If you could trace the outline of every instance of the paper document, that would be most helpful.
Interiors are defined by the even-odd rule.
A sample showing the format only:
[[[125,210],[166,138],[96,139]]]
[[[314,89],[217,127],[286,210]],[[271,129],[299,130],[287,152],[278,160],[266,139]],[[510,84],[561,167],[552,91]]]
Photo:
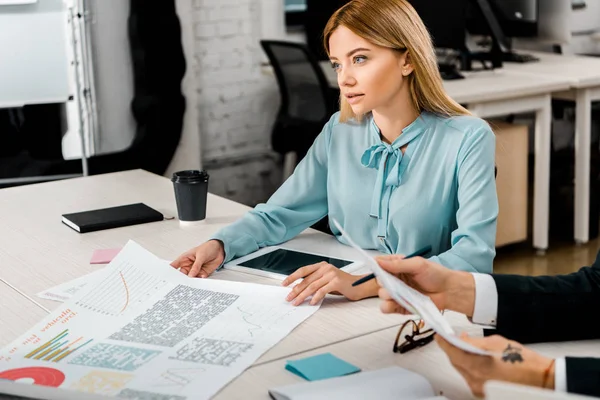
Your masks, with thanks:
[[[26,333],[0,351],[0,378],[31,384],[44,385],[120,398],[181,400],[188,399],[208,399],[252,364],[256,359],[291,332],[294,328],[318,310],[319,306],[300,305],[296,307],[285,301],[289,288],[237,282],[188,278],[131,240],[113,261],[59,307]]]
[[[380,282],[389,292],[392,298],[408,310],[421,317],[427,325],[431,327],[437,333],[453,345],[464,350],[475,354],[490,355],[490,353],[471,345],[458,337],[451,326],[430,298],[407,285],[401,280],[381,268],[374,258],[370,256],[353,241],[336,220],[333,220],[334,224],[350,245],[362,254],[366,263],[371,269]]]
[[[63,302],[66,301],[86,286],[88,283],[98,281],[105,272],[105,269],[100,269],[70,281],[45,290],[36,294],[36,296],[41,298]]]
[[[275,400],[360,400],[364,399],[393,400],[403,399],[422,400],[436,398],[441,400],[445,397],[436,397],[434,390],[431,385],[423,376],[400,367],[394,366],[384,369],[360,372],[355,374],[318,381],[294,384],[270,389],[269,393]]]
[[[80,277],[45,290],[36,294],[37,297],[49,300],[63,302],[69,299],[90,283],[98,282],[106,269],[103,268]],[[168,264],[171,262],[162,260]]]

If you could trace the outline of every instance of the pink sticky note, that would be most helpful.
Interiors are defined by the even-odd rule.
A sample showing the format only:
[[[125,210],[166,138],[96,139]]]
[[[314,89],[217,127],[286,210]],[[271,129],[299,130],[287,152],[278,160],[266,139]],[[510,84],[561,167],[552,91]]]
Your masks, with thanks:
[[[121,251],[121,247],[117,249],[104,249],[94,250],[91,259],[90,264],[107,264]]]

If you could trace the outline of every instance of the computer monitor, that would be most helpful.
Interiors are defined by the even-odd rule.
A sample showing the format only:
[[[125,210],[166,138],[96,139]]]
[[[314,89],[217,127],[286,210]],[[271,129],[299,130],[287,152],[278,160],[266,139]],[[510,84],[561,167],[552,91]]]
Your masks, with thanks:
[[[471,0],[467,8],[466,27],[469,33],[475,35],[489,35],[492,39],[492,49],[489,54],[490,59],[498,58],[498,60],[492,60],[495,67],[501,66],[502,61],[511,62],[522,62],[537,61],[537,58],[526,54],[517,54],[512,51],[512,38],[528,38],[537,37],[539,22],[539,0]],[[481,58],[482,53],[478,53],[474,58]]]
[[[417,12],[431,35],[434,47],[438,49],[456,50],[459,55],[463,54],[466,47],[466,11],[469,0],[409,0],[409,2]],[[463,78],[452,59],[448,62],[438,56],[438,66],[443,79],[446,80]]]
[[[535,37],[538,33],[538,17],[539,7],[538,0],[487,0],[492,11],[502,29],[503,33],[508,37]],[[491,34],[487,21],[476,1],[471,1],[467,10],[467,30],[472,34],[480,34],[482,35]]]
[[[306,0],[285,0],[284,4],[285,20],[285,24],[287,29],[293,29],[298,27],[302,27],[304,23],[306,10]]]
[[[465,50],[466,38],[466,22],[465,18],[467,5],[470,0],[408,0],[419,14],[431,35],[436,48],[445,49],[454,49],[460,51]],[[322,34],[327,21],[336,10],[346,4],[350,0],[305,0],[306,7],[304,28],[308,47],[322,60],[328,59],[322,44]],[[440,65],[441,69],[447,70],[446,65]]]
[[[441,49],[452,49],[461,51],[465,48],[466,42],[466,11],[469,0],[409,0],[409,2],[415,9],[427,28],[432,38],[435,47]]]
[[[329,60],[323,45],[323,32],[328,21],[335,11],[351,0],[305,0],[306,7],[303,25],[306,37],[307,46],[316,56],[320,60]]]

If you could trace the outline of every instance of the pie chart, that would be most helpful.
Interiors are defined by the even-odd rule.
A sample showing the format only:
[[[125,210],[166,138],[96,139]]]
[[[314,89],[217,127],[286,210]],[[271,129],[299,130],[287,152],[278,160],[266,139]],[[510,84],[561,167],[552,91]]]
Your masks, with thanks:
[[[15,381],[19,381],[32,383],[38,385],[54,387],[59,387],[64,382],[65,378],[64,373],[57,369],[45,367],[26,367],[24,368],[20,368],[7,370],[0,372],[0,379],[5,379]]]

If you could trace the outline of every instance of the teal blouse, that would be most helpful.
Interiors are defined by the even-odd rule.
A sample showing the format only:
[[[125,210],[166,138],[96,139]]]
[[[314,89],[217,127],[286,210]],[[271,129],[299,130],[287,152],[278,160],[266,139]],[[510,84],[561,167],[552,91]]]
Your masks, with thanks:
[[[498,210],[494,170],[495,150],[495,136],[488,124],[480,118],[464,116],[446,118],[424,111],[391,145],[382,141],[379,129],[370,115],[357,122],[339,123],[339,112],[333,115],[293,173],[265,204],[259,204],[236,222],[218,232],[213,238],[223,241],[227,261],[247,254],[265,246],[276,245],[291,239],[326,215],[337,220],[359,246],[385,253],[407,254],[427,245],[432,245],[431,259],[451,269],[487,273],[491,273],[495,250],[496,225]],[[346,243],[338,231],[330,224],[339,242]],[[399,150],[407,144],[405,153]]]

